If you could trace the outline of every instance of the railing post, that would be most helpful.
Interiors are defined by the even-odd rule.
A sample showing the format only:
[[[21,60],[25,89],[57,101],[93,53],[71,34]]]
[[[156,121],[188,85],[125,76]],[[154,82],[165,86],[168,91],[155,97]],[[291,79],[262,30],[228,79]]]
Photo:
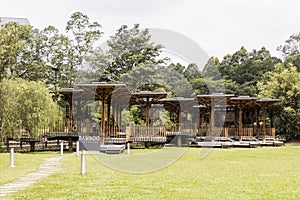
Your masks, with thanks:
[[[125,131],[126,137],[126,141],[127,143],[130,139],[131,135],[131,127],[129,126],[127,126]]]

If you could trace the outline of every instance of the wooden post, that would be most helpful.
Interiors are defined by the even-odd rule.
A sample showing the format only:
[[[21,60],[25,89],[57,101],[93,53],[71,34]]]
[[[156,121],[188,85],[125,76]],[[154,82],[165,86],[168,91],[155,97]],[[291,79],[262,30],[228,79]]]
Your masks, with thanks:
[[[263,119],[262,130],[262,134],[264,140],[266,137],[266,106],[263,106],[262,110],[263,112]]]
[[[211,141],[214,141],[215,127],[215,113],[214,109],[215,107],[212,101],[210,112],[210,129]]]
[[[150,106],[152,105],[148,105],[148,101],[149,101],[147,97],[146,110],[146,126],[149,126],[150,124]]]
[[[126,133],[125,131],[126,135],[126,142],[129,142],[130,141],[131,131],[131,127],[129,126],[126,127]]]
[[[114,105],[112,105],[112,128],[111,132],[116,135],[116,130],[115,125],[116,127],[115,122],[116,110]]]
[[[239,120],[238,124],[239,136],[239,141],[243,140],[242,139],[243,131],[243,109],[242,105],[240,105],[238,106],[239,114]]]
[[[35,150],[35,141],[29,141],[30,147],[30,152],[34,152]]]
[[[68,139],[69,151],[70,152],[74,151],[73,150],[73,140],[70,136]]]
[[[178,115],[178,130],[176,131],[181,131],[182,127],[182,122],[183,114],[179,108]]]
[[[71,121],[73,120],[72,117],[72,100],[71,98],[68,102],[69,106],[69,116],[68,131],[71,132],[72,130],[73,123],[72,125],[73,122]]]
[[[121,131],[119,130],[118,130],[121,126],[119,119],[119,106],[117,106],[116,111],[116,131]]]
[[[103,145],[104,143],[105,127],[105,103],[103,99],[102,104],[101,122],[100,137],[100,144]]]
[[[106,136],[110,136],[110,116],[111,108],[110,99],[108,99],[107,106],[107,131]]]
[[[239,131],[238,128],[238,107],[236,104],[235,108],[234,112],[235,110],[234,115],[234,128],[235,128],[234,132],[235,136],[238,136],[239,133],[237,132]]]
[[[205,129],[204,131],[205,128],[205,111],[204,109],[201,113],[201,120],[200,124],[201,136],[205,135],[204,134]]]
[[[259,119],[259,109],[256,109],[256,113],[255,111],[256,115],[255,113],[256,117],[255,115],[256,119],[256,136],[259,136],[260,134],[259,129],[260,131],[260,126],[259,122],[260,124]]]

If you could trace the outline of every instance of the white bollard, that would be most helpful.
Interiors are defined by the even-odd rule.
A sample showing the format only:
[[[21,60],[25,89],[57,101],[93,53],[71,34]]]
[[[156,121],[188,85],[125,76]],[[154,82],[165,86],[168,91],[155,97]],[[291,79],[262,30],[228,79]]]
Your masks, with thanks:
[[[10,151],[10,167],[13,168],[15,167],[14,162],[14,148],[11,148]]]
[[[79,155],[79,141],[77,141],[76,144],[76,157],[80,156]]]
[[[81,156],[81,174],[84,175],[86,174],[86,153],[83,149]]]
[[[127,146],[127,153],[129,156],[130,152],[130,143],[128,141]]]
[[[61,141],[60,150],[60,155],[63,155],[63,141]]]

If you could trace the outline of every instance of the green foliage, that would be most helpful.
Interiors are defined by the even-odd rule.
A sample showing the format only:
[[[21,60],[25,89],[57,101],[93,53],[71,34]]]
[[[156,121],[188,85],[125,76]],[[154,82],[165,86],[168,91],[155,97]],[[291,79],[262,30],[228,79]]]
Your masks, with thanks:
[[[176,125],[170,118],[170,113],[164,109],[159,111],[159,119],[156,123],[156,125],[154,122],[154,125],[160,126],[164,126],[166,129],[167,130],[175,130]]]
[[[256,96],[258,93],[257,82],[262,80],[265,73],[270,71],[274,71],[274,67],[276,63],[281,62],[277,57],[272,57],[268,50],[264,47],[259,50],[253,50],[252,52],[248,52],[243,46],[241,49],[233,54],[226,54],[220,64],[218,58],[211,57],[206,65],[203,70],[203,76],[208,85],[210,91],[219,91],[225,88],[226,93],[232,93],[238,95],[243,95]],[[219,82],[223,81],[223,85]],[[197,88],[204,88],[202,86]]]
[[[145,126],[146,124],[144,120],[142,120],[141,111],[136,105],[132,106],[131,105],[130,112],[130,121],[135,125],[140,125]]]
[[[220,80],[222,78],[220,73],[219,70],[220,66],[220,62],[219,62],[218,58],[214,57],[210,57],[208,61],[204,68],[203,67],[202,74],[204,78],[212,78],[214,80]]]
[[[52,97],[48,90],[42,83],[38,82],[28,81],[21,79],[17,79],[15,80],[5,80],[0,83],[0,90],[1,94],[0,99],[0,104],[2,105],[0,111],[0,127],[1,127],[3,136],[8,135],[13,136],[19,130],[24,129],[30,136],[35,136],[39,133],[39,129],[49,124],[54,124],[58,121],[61,120],[62,114],[57,104],[53,102]]]
[[[121,26],[116,32],[114,36],[111,36],[109,41],[107,42],[109,49],[106,54],[109,60],[109,64],[110,65],[106,66],[100,81],[113,82],[117,82],[122,74],[129,72],[132,69],[140,64],[157,64],[165,62],[163,59],[158,59],[162,46],[150,42],[150,35],[148,29],[142,30],[139,28],[139,24],[135,24],[133,28],[130,28],[126,25]]]
[[[67,75],[69,78],[68,83],[68,87],[72,87],[74,83],[76,77],[76,73],[82,65],[85,58],[88,54],[93,48],[94,43],[101,37],[102,33],[100,30],[101,26],[98,22],[90,22],[88,16],[83,14],[79,12],[74,12],[71,16],[70,20],[67,22],[66,31],[67,33],[71,33],[70,42],[69,46],[67,47],[67,51],[65,56],[67,65],[69,67],[67,70]]]
[[[278,50],[281,51],[284,58],[285,64],[291,64],[297,67],[298,72],[300,72],[300,32],[292,35],[291,35],[289,39],[285,41],[285,44],[278,47]]]
[[[40,43],[42,51],[41,53],[44,62],[47,63],[48,68],[53,70],[51,74],[52,80],[56,80],[53,83],[57,84],[58,87],[72,87],[76,78],[77,73],[83,65],[84,60],[93,48],[94,43],[101,37],[102,33],[100,30],[102,26],[96,22],[90,22],[88,16],[83,14],[84,13],[76,12],[71,15],[70,19],[67,23],[66,30],[67,35],[60,34],[58,30],[54,26],[49,26],[42,30],[39,34]],[[54,71],[57,71],[55,75]]]
[[[90,22],[88,17],[80,12],[72,13],[70,20],[67,22],[66,31],[67,35],[60,34],[58,30],[52,26],[48,26],[41,31],[35,30],[30,26],[17,24],[13,22],[5,24],[0,27],[0,81],[5,78],[10,79],[17,78],[21,78],[33,81],[42,81],[52,88],[54,84],[60,87],[69,87],[73,86],[76,77],[76,73],[82,65],[85,58],[93,48],[94,43],[99,39],[102,34],[100,30],[101,26],[96,22]]]
[[[129,89],[135,92],[146,90],[153,91],[163,91],[171,93],[174,96],[191,97],[193,94],[193,90],[190,85],[188,81],[183,74],[167,66],[163,66],[151,64],[140,64],[131,70],[126,73],[122,74],[121,79],[120,77],[120,82],[125,83]]]
[[[295,66],[291,66],[287,68],[282,65],[281,63],[276,66],[276,71],[267,73],[266,75],[266,80],[258,83],[260,90],[260,96],[278,98],[282,99],[282,101],[276,108],[274,112],[275,116],[274,122],[277,128],[282,134],[286,134],[290,138],[294,138],[300,134],[300,80],[300,74]]]
[[[9,79],[14,78],[23,78],[29,80],[43,80],[46,76],[43,75],[46,70],[38,52],[38,42],[35,37],[35,31],[31,26],[23,25],[14,22],[10,22],[5,24],[0,27],[0,81],[5,78]]]

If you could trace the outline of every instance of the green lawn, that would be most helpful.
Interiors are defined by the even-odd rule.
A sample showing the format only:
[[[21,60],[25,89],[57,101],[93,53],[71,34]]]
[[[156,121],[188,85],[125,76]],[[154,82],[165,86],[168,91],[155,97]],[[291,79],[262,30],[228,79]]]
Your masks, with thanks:
[[[8,153],[0,153],[0,185],[4,185],[6,183],[11,182],[15,180],[19,177],[25,174],[33,172],[38,170],[40,165],[43,163],[43,159],[50,157],[57,156],[60,154],[56,152],[39,152],[37,153],[22,153],[24,154],[16,153],[14,155],[14,163],[16,167],[14,168],[10,168],[10,154]]]
[[[91,155],[87,155],[87,175],[80,175],[80,157],[75,157],[75,154],[68,154],[64,156],[62,167],[61,171],[35,184],[30,188],[7,197],[7,199],[157,199],[266,199],[300,199],[300,145],[289,145],[285,147],[268,147],[249,149],[215,149],[208,154],[205,158],[199,159],[199,153],[200,149],[194,148],[190,148],[183,156],[170,166],[160,170],[151,173],[139,174],[133,174],[116,171],[101,164],[95,156]],[[156,151],[154,150],[137,150],[132,152],[132,155],[140,151]]]

